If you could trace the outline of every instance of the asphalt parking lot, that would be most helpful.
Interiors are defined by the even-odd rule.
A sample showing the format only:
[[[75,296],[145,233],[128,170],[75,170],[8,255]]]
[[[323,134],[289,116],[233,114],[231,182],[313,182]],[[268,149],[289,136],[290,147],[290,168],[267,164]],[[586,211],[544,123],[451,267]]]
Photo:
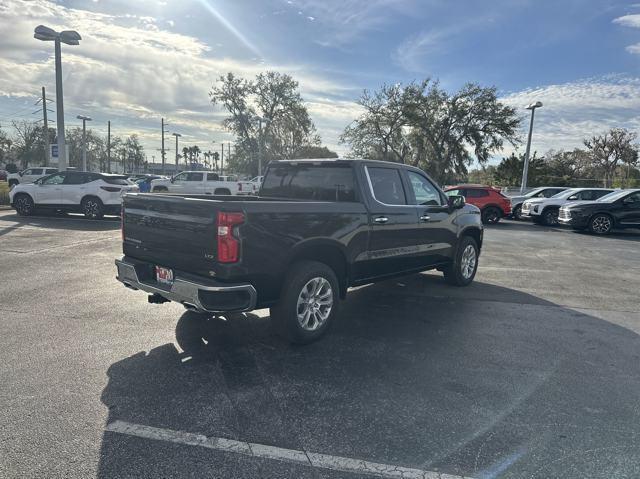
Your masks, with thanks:
[[[272,334],[266,311],[220,320],[203,320],[174,305],[147,305],[145,294],[129,291],[116,281],[113,261],[120,251],[119,222],[53,216],[22,218],[9,209],[0,212],[0,477],[95,477],[334,478],[392,477],[637,478],[640,472],[640,234],[635,230],[602,238],[508,221],[487,228],[476,282],[468,288],[447,287],[438,273],[428,273],[352,290],[332,333],[317,343],[302,347],[289,346]]]

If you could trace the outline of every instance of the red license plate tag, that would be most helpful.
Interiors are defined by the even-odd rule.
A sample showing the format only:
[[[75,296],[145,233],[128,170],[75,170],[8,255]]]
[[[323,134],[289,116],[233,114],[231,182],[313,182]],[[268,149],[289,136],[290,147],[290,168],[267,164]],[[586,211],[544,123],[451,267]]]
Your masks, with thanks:
[[[156,278],[158,282],[163,284],[172,285],[174,280],[173,272],[171,269],[159,266],[155,267],[156,274]]]

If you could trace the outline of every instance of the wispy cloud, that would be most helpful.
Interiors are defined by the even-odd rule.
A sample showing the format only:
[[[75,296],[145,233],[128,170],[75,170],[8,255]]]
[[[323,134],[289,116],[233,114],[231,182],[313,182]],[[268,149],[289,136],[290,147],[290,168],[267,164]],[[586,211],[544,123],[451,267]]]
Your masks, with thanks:
[[[508,94],[502,97],[502,101],[519,109],[526,117],[524,107],[534,101],[542,101],[544,106],[536,112],[534,139],[533,147],[539,151],[545,151],[551,149],[570,149],[581,146],[582,140],[588,136],[601,133],[612,127],[624,127],[640,133],[640,78],[621,75],[610,75],[602,77],[586,79],[567,83],[542,86]],[[526,120],[523,125],[528,126]]]
[[[329,76],[315,75],[304,65],[281,65],[239,60],[222,56],[200,39],[164,29],[167,23],[150,17],[97,13],[71,8],[43,0],[24,2],[17,0],[5,0],[0,5],[0,29],[7,40],[0,45],[0,99],[33,98],[44,84],[50,92],[54,92],[53,45],[33,40],[33,26],[42,23],[58,29],[77,29],[83,36],[80,46],[63,47],[63,70],[65,89],[65,110],[68,116],[75,116],[75,112],[88,112],[94,117],[93,129],[110,119],[121,134],[139,133],[143,140],[158,141],[159,119],[169,117],[172,123],[171,128],[200,141],[207,142],[214,138],[231,138],[220,127],[221,111],[215,111],[209,103],[208,90],[218,77],[230,71],[242,76],[251,77],[269,68],[292,74],[300,83],[302,94],[319,105],[327,104],[324,109],[314,106],[316,112],[321,113],[315,120],[323,139],[331,146],[337,146],[337,131],[348,123],[342,114],[331,115],[331,103],[349,93],[350,89],[332,80]],[[157,144],[145,144],[152,152]]]
[[[286,2],[289,7],[297,9],[301,15],[305,15],[309,20],[313,20],[324,28],[326,32],[315,42],[326,47],[336,47],[341,48],[359,39],[366,33],[380,28],[386,24],[398,13],[408,15],[413,11],[412,6],[416,5],[416,0],[345,0],[338,2],[322,0],[290,0]]]
[[[626,27],[636,28],[640,28],[640,14],[629,14],[614,19],[612,22]],[[632,45],[627,46],[626,49],[629,53],[636,54],[640,54],[640,42]],[[636,4],[636,7],[640,6]]]

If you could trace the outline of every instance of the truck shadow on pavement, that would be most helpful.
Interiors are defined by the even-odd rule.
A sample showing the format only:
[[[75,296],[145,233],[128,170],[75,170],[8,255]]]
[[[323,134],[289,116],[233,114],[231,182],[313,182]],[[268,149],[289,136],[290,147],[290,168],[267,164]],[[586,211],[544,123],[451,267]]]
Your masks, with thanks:
[[[109,408],[108,423],[118,420],[136,424],[380,462],[474,477],[634,477],[640,463],[640,338],[635,332],[604,320],[565,308],[525,293],[481,282],[466,288],[447,288],[439,276],[423,274],[352,290],[332,331],[320,341],[303,347],[286,344],[272,333],[268,320],[249,313],[223,321],[184,312],[176,325],[176,343],[168,343],[111,364],[101,401]],[[144,476],[149,477],[367,477],[324,472],[290,464],[213,451],[204,448],[143,439],[105,431],[102,444],[98,477]]]
[[[106,216],[102,219],[98,220],[85,219],[83,215],[69,214],[43,213],[26,217],[15,214],[4,215],[0,217],[0,221],[9,221],[17,223],[4,228],[0,227],[0,231],[6,230],[9,232],[17,227],[28,226],[45,229],[58,230],[97,231],[112,231],[120,228],[120,218],[117,216]]]

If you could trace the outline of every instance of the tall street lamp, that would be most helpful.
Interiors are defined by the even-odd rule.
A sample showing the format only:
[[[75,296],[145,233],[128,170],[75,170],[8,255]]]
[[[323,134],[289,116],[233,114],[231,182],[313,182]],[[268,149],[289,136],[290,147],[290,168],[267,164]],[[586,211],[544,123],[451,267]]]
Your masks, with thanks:
[[[256,117],[259,123],[259,147],[258,170],[258,176],[262,176],[262,162],[264,151],[264,143],[263,130],[262,123],[264,122],[268,124],[270,121],[269,119],[261,117]]]
[[[80,115],[76,118],[82,120],[83,124],[82,150],[82,171],[87,171],[86,152],[86,121],[92,121],[91,117]]]
[[[55,41],[55,64],[56,86],[57,124],[58,162],[58,167],[61,172],[67,169],[67,161],[65,139],[62,78],[61,53],[61,43],[72,45],[78,45],[82,37],[75,31],[69,30],[58,32],[46,26],[40,25],[34,30],[34,38],[44,41]]]
[[[178,174],[179,164],[179,159],[178,161],[179,156],[178,143],[178,138],[182,136],[181,134],[175,132],[171,134],[176,137],[175,138],[175,157],[176,169],[175,174]]]
[[[530,104],[525,109],[531,110],[531,114],[530,125],[525,156],[520,193],[523,194],[527,186],[528,172],[531,142],[532,138],[532,134],[535,111],[535,109],[543,106],[542,102],[538,101]]]

